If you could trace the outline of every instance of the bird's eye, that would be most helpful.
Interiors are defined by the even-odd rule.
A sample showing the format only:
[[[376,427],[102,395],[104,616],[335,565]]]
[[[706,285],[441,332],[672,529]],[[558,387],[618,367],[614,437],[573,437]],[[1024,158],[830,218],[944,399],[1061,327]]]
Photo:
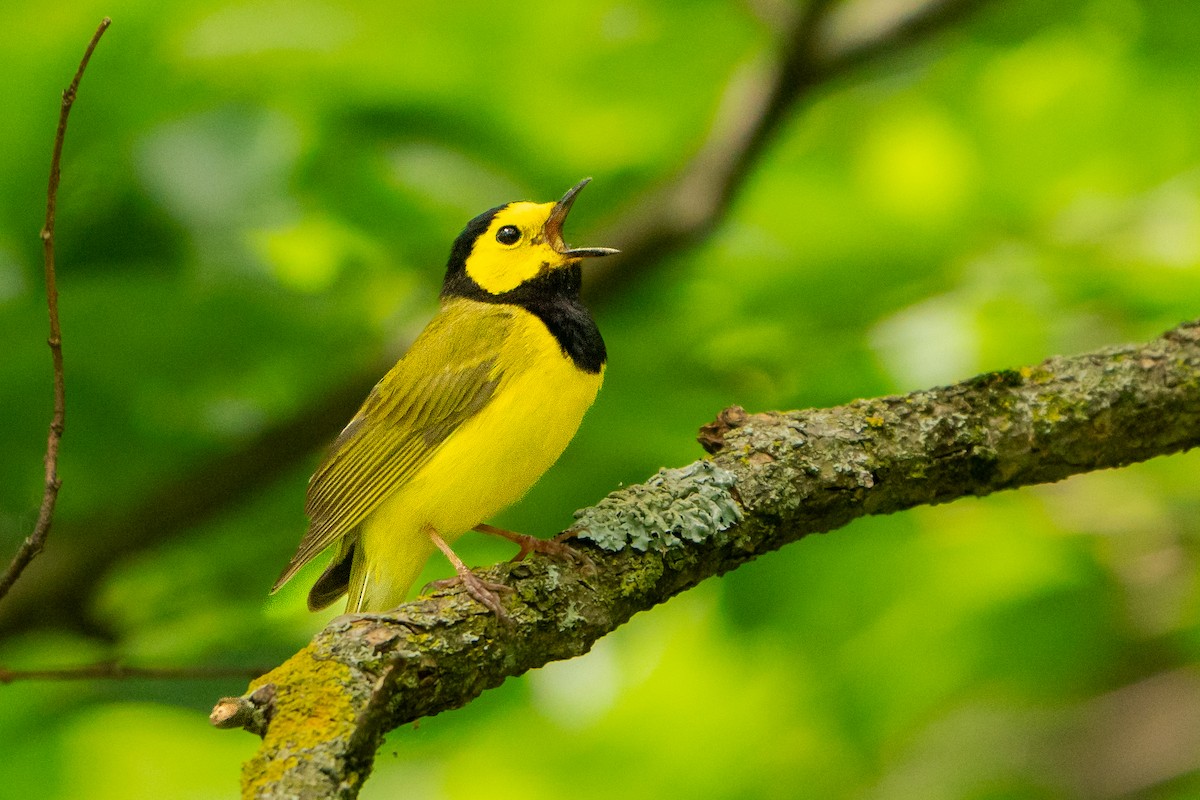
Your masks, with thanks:
[[[497,241],[506,245],[512,245],[519,241],[521,237],[521,231],[516,227],[511,225],[507,225],[502,227],[497,231],[496,236]]]

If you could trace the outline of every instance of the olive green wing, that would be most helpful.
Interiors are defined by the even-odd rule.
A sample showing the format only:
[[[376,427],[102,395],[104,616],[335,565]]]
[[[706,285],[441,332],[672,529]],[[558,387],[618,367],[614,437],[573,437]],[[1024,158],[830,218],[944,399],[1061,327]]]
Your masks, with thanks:
[[[498,363],[499,352],[513,321],[512,311],[501,306],[470,301],[453,301],[443,308],[408,351],[371,392],[361,409],[336,439],[323,463],[310,479],[305,509],[311,523],[296,553],[274,586],[276,590],[317,554],[354,530],[385,498],[411,479],[455,430],[489,404],[504,376],[506,367]]]

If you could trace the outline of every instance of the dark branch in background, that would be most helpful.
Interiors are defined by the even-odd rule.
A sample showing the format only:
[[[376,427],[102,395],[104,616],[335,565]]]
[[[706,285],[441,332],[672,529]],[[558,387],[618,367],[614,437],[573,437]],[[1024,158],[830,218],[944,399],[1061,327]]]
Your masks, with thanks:
[[[641,272],[640,260],[660,260],[703,241],[721,220],[766,149],[800,102],[820,87],[903,46],[921,42],[965,17],[990,0],[933,0],[871,37],[843,45],[822,42],[832,14],[832,0],[812,0],[782,37],[782,51],[768,73],[748,69],[734,77],[726,87],[719,112],[701,149],[670,184],[644,197],[619,218],[610,230],[595,237],[621,249],[624,256],[591,267],[587,273],[592,286],[599,282],[604,286]]]
[[[102,662],[94,664],[70,667],[35,669],[8,669],[0,666],[0,685],[25,680],[68,680],[72,681],[93,679],[114,680],[146,679],[161,680],[199,680],[241,678],[254,679],[268,672],[267,668],[228,667],[222,666],[193,666],[177,668],[129,666],[116,662]]]
[[[54,379],[54,408],[44,460],[45,472],[45,491],[33,532],[25,539],[0,580],[0,599],[4,598],[28,565],[42,552],[52,524],[54,510],[61,483],[57,473],[58,450],[65,425],[65,388],[54,252],[54,232],[61,157],[69,116],[83,74],[100,39],[112,21],[105,16],[92,36],[72,81],[62,97],[59,119],[53,147],[48,187],[45,223],[40,233],[43,244],[50,333],[48,341],[52,356]]]
[[[829,20],[830,2],[814,0],[781,38],[781,51],[769,76],[740,74],[730,84],[704,144],[671,184],[634,203],[603,236],[603,242],[623,248],[610,272],[590,271],[587,289],[592,308],[600,307],[627,285],[626,279],[703,240],[727,211],[731,201],[784,120],[813,89],[902,47],[927,39],[980,6],[986,0],[933,0],[889,27],[852,45],[821,47],[820,37]],[[234,451],[203,462],[149,494],[137,507],[70,526],[78,535],[60,537],[56,546],[39,564],[39,581],[23,585],[0,611],[0,632],[46,626],[76,627],[103,634],[86,610],[97,583],[119,557],[177,535],[254,495],[321,447],[352,414],[375,381],[391,366],[390,362],[374,364]]]
[[[243,796],[259,798],[310,797],[354,798],[369,773],[385,732],[417,719],[462,706],[511,675],[588,652],[593,643],[633,616],[715,575],[719,575],[809,534],[834,530],[859,517],[1063,479],[1074,474],[1118,466],[1200,446],[1200,325],[1197,319],[1144,346],[1114,348],[1069,358],[1052,358],[1035,367],[983,375],[954,386],[867,400],[829,409],[751,415],[729,408],[699,437],[714,458],[615,492],[596,506],[578,513],[580,535],[610,548],[641,540],[645,551],[586,549],[596,569],[587,573],[538,558],[491,568],[480,577],[506,582],[516,590],[505,602],[514,626],[507,627],[459,590],[417,600],[387,614],[339,617],[287,662],[255,682],[245,696],[221,700],[212,716],[218,727],[245,727],[265,737],[259,752],[243,769]]]

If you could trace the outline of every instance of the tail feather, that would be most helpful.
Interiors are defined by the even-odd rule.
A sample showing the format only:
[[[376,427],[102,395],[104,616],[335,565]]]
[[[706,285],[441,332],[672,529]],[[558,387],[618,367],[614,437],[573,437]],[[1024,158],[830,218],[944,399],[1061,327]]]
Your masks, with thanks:
[[[404,602],[412,585],[416,582],[435,546],[427,535],[419,530],[406,534],[393,528],[373,527],[369,525],[362,528],[348,573],[347,600],[346,613],[390,611]]]
[[[352,560],[352,566],[348,578],[346,613],[359,613],[370,610],[384,610],[369,607],[368,592],[371,587],[367,569],[365,548],[356,548],[355,556]]]
[[[357,548],[352,543],[347,550],[341,553],[325,570],[313,585],[308,595],[307,605],[310,611],[317,611],[331,604],[347,592],[351,576],[352,566]]]

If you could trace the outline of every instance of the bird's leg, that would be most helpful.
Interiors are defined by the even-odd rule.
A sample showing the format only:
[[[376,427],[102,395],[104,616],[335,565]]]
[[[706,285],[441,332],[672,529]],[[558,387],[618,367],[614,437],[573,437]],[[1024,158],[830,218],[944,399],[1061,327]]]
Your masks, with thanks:
[[[448,588],[455,585],[461,584],[473,598],[494,613],[501,622],[509,622],[509,618],[500,603],[498,592],[513,593],[512,587],[499,583],[485,581],[471,571],[437,532],[432,527],[426,527],[426,532],[434,544],[439,548],[454,567],[457,573],[457,577],[431,582],[424,588]]]
[[[538,538],[530,535],[517,533],[486,524],[479,524],[473,528],[474,531],[504,538],[518,545],[521,550],[510,560],[514,562],[522,561],[531,552],[536,552],[546,556],[573,563],[585,569],[594,567],[590,559],[582,553],[566,544],[565,540],[576,535],[571,531],[565,532],[549,540]]]

